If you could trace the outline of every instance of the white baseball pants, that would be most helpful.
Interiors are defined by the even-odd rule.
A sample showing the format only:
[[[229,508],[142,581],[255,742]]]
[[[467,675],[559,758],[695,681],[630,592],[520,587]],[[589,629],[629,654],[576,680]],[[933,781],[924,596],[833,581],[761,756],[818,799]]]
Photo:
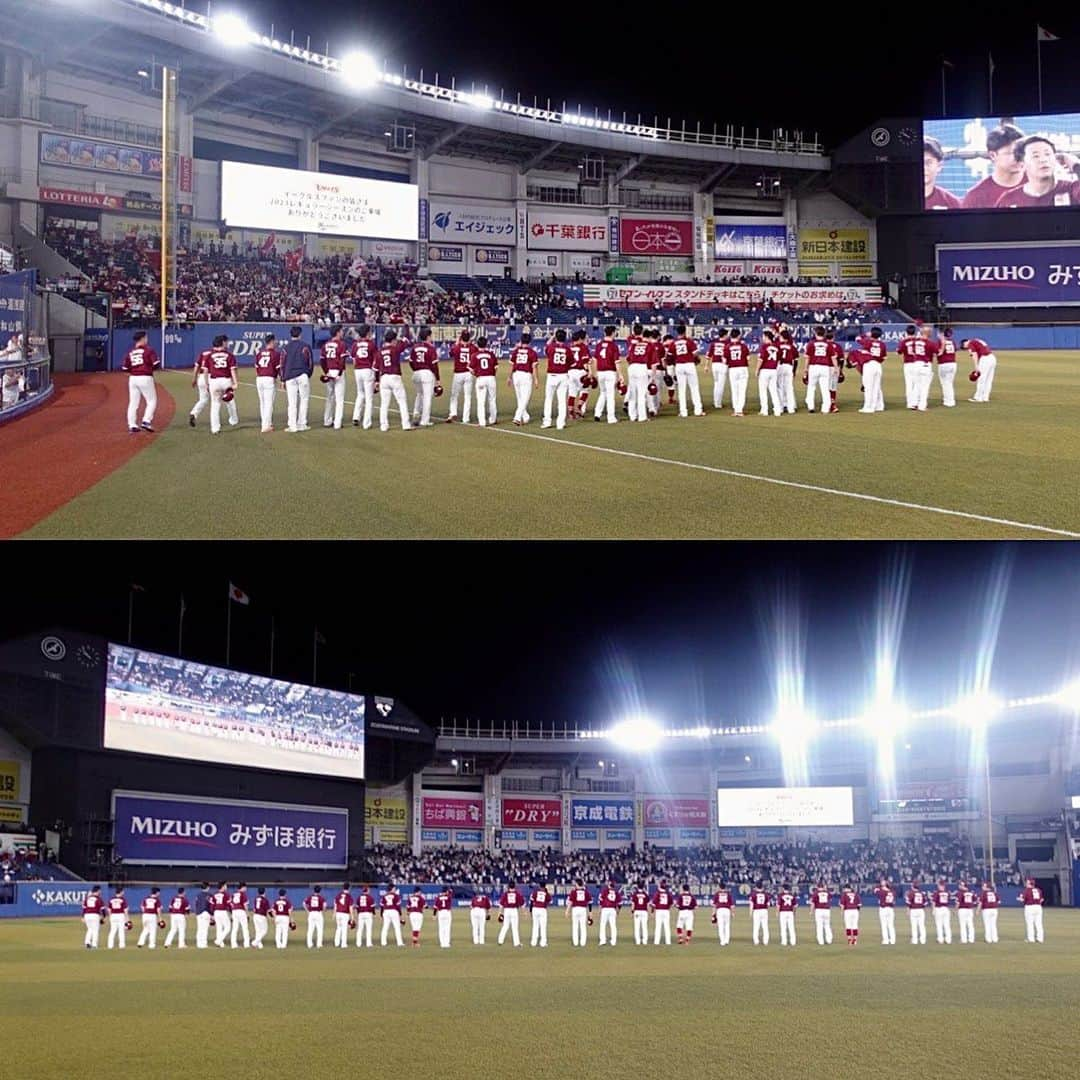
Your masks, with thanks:
[[[109,931],[107,943],[107,949],[114,949],[114,941],[119,949],[124,949],[126,945],[126,933],[125,924],[128,916],[110,913],[109,918]]]
[[[280,949],[286,948],[288,944],[289,927],[290,917],[287,915],[274,915],[275,946]]]
[[[986,943],[998,943],[998,908],[988,908],[982,910],[982,918],[984,930],[984,939]]]
[[[670,946],[671,940],[670,910],[666,910],[662,909],[655,912],[654,945],[660,945],[662,935],[665,944]]]
[[[247,911],[237,910],[231,914],[231,933],[230,944],[233,949],[239,947],[239,939],[242,935],[244,948],[250,947],[250,937]]]
[[[322,911],[309,911],[307,918],[307,948],[322,948],[323,944],[324,926],[324,916]]]
[[[352,417],[354,421],[361,421],[363,430],[371,429],[374,395],[374,370],[369,368],[354,368],[354,376],[356,391],[356,398]]]
[[[814,909],[814,916],[816,939],[818,945],[831,945],[833,940],[831,924],[831,911],[828,909]]]
[[[286,381],[287,407],[287,430],[291,432],[307,430],[310,398],[310,377],[306,374],[302,374]]]
[[[649,371],[646,364],[634,362],[628,365],[628,402],[629,420],[634,421],[644,421],[648,419],[648,395]]]
[[[84,937],[84,945],[94,948],[98,947],[100,933],[101,921],[100,916],[96,914],[85,914],[83,919],[86,930]]]
[[[415,424],[418,420],[422,427],[431,424],[431,411],[435,381],[434,372],[425,369],[413,373],[414,396],[412,411],[412,420]]]
[[[725,946],[730,943],[731,927],[731,909],[726,907],[716,909],[718,938],[721,946]]]
[[[210,927],[214,917],[208,912],[203,912],[196,916],[196,948],[207,948],[208,944]]]
[[[394,909],[389,909],[382,912],[381,946],[387,946],[389,932],[392,928],[397,946],[402,946],[401,923],[400,912]]]
[[[909,917],[911,937],[911,944],[926,945],[926,928],[925,909],[917,908],[909,909]]]
[[[879,919],[881,934],[882,944],[887,945],[896,945],[895,920],[895,909],[892,907],[879,907]]]
[[[568,375],[560,373],[546,375],[545,395],[542,427],[550,427],[552,423],[553,404],[557,405],[556,426],[557,430],[563,430],[566,424],[568,389]]]
[[[805,400],[807,411],[814,411],[816,394],[820,391],[821,413],[828,413],[831,406],[830,379],[832,368],[821,364],[810,364],[808,368],[808,380]]]
[[[344,412],[346,381],[346,375],[344,371],[328,373],[329,381],[324,384],[325,392],[324,416],[323,421],[324,427],[332,427],[339,430],[342,426]]]
[[[516,400],[516,406],[514,420],[519,423],[528,423],[530,418],[527,410],[533,387],[533,377],[530,373],[523,371],[514,371],[511,378]]]
[[[1043,909],[1041,905],[1028,904],[1024,906],[1024,914],[1026,934],[1026,942],[1032,942],[1043,943],[1044,939],[1043,922]]]
[[[146,943],[150,949],[156,948],[157,934],[157,915],[142,913],[141,929],[137,944],[140,947]]]
[[[790,911],[784,911],[779,913],[778,919],[780,934],[780,943],[783,947],[787,945],[796,946],[795,913]]]
[[[769,933],[768,910],[764,908],[758,909],[752,911],[752,940],[754,945],[761,943],[765,945],[769,944],[770,937]]]
[[[519,930],[519,912],[518,908],[507,908],[502,912],[503,916],[503,922],[500,928],[497,944],[502,945],[508,933],[511,935],[513,945],[516,947],[520,945]]]
[[[263,943],[269,931],[269,918],[265,915],[257,913],[253,915],[253,926],[254,930],[253,941],[253,947],[260,949],[264,947]]]
[[[587,927],[588,912],[586,908],[582,907],[572,907],[571,912],[572,934],[572,945],[584,947],[587,943]]]
[[[957,366],[955,362],[938,363],[938,379],[942,395],[942,402],[945,407],[953,407],[955,403],[955,376]]]
[[[273,429],[273,412],[276,389],[276,379],[270,376],[256,376],[256,386],[259,403],[260,412],[261,432],[267,432]]]
[[[989,401],[995,374],[997,361],[994,353],[978,358],[977,369],[980,375],[979,379],[975,382],[974,400],[981,402]]]
[[[633,911],[634,941],[635,945],[647,945],[649,936],[648,929],[648,911]]]
[[[345,948],[348,946],[349,914],[341,912],[335,912],[335,924],[334,947]]]
[[[957,914],[960,937],[960,943],[974,944],[975,940],[974,910],[970,908],[957,908]]]
[[[186,926],[187,924],[186,917],[182,914],[171,913],[169,922],[170,923],[168,932],[164,943],[165,947],[169,947],[175,939],[178,939],[178,948],[186,948]]]
[[[613,371],[599,371],[597,375],[598,389],[597,400],[593,417],[600,418],[606,409],[608,423],[616,423],[617,419],[615,414],[617,373]]]
[[[475,945],[485,945],[487,913],[484,908],[472,908],[470,911],[470,918],[472,934],[472,943]]]
[[[391,374],[382,376],[380,380],[380,429],[384,432],[390,430],[389,418],[390,398],[393,397],[401,418],[401,425],[403,430],[411,430],[407,397],[402,377],[399,375]]]
[[[744,414],[749,377],[749,369],[745,367],[738,367],[728,370],[728,379],[730,387],[733,414],[740,415]]]
[[[208,376],[206,372],[200,372],[196,377],[196,388],[198,392],[198,398],[195,404],[190,411],[190,415],[197,418],[209,403]]]
[[[870,360],[863,363],[862,371],[862,381],[864,400],[861,412],[866,413],[872,413],[883,410],[882,391],[882,379],[883,367],[880,360]]]
[[[725,363],[720,363],[714,362],[711,366],[713,381],[713,406],[718,409],[722,408],[725,385],[728,374],[728,365]]]
[[[458,405],[459,397],[463,396],[462,414],[461,418],[464,423],[470,423],[474,375],[470,372],[456,372],[452,375],[450,392],[449,417],[455,419],[458,415]]]
[[[909,409],[926,410],[930,383],[932,376],[930,365],[928,361],[914,361],[903,364],[903,371],[905,383],[906,405]]]
[[[219,947],[224,947],[231,928],[230,914],[226,911],[220,910],[216,910],[213,914],[213,920],[215,928],[215,945]]]
[[[617,931],[616,910],[613,908],[601,908],[600,917],[599,943],[602,945],[607,944],[610,935],[610,945],[616,945],[617,939]]]
[[[776,417],[782,414],[782,406],[778,386],[777,369],[762,369],[758,376],[758,387],[760,411],[760,415],[769,415],[769,402],[772,401],[773,413]]]
[[[372,947],[373,913],[369,912],[362,912],[357,915],[356,946],[361,947],[363,941],[364,946],[370,948]]]
[[[794,374],[793,365],[786,363],[781,363],[777,369],[778,377],[778,391],[783,409],[791,413],[797,410],[794,387]]]
[[[223,403],[222,396],[226,390],[232,386],[232,379],[216,377],[209,380],[209,388],[211,400],[210,409],[210,429],[213,434],[221,430],[221,407]],[[235,398],[225,403],[228,413],[228,421],[231,426],[238,424],[238,414]]]
[[[477,419],[480,426],[485,426],[489,423],[495,423],[497,416],[497,395],[496,376],[492,375],[476,376],[475,383],[475,388],[477,407]]]
[[[689,391],[695,415],[703,415],[703,410],[697,368],[695,364],[683,362],[675,364],[675,372],[677,384],[679,411],[681,417],[687,417],[687,391]]]
[[[449,948],[451,944],[452,912],[449,910],[439,910],[436,914],[436,921],[438,941],[440,947],[445,948]]]
[[[145,402],[142,423],[152,423],[156,408],[157,400],[156,387],[152,376],[141,376],[131,375],[129,379],[129,400],[127,418],[129,428],[138,426],[137,415],[140,401]]]
[[[944,907],[934,907],[934,918],[937,942],[940,944],[952,944],[951,914],[949,909]]]

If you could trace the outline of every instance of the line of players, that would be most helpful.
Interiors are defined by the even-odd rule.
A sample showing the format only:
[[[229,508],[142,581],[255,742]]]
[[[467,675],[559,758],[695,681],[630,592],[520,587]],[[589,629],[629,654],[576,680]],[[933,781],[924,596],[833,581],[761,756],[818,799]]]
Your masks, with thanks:
[[[617,913],[626,905],[632,910],[635,946],[649,944],[649,915],[654,921],[653,945],[671,944],[671,912],[676,911],[676,943],[688,946],[693,939],[697,898],[686,883],[674,890],[662,880],[651,892],[639,883],[626,894],[611,880],[595,897],[580,879],[567,893],[565,909],[573,947],[586,947],[595,902],[600,913],[599,946],[617,945]],[[302,903],[307,913],[307,948],[323,948],[325,913],[334,910],[334,947],[348,948],[350,931],[355,930],[355,945],[371,948],[375,912],[381,913],[380,945],[386,947],[392,934],[396,947],[402,947],[402,912],[407,916],[412,946],[419,948],[427,902],[419,886],[404,899],[393,885],[377,896],[364,884],[354,896],[347,881],[330,903],[317,885]],[[276,948],[287,948],[290,931],[296,929],[291,901],[283,888],[272,901],[261,886],[251,903],[253,935],[248,924],[248,892],[243,882],[231,889],[222,882],[213,892],[206,883],[196,898],[196,948],[209,948],[211,927],[217,948],[262,948],[272,923]],[[981,913],[985,943],[997,944],[1000,892],[987,880],[977,890],[962,879],[954,892],[943,879],[929,889],[915,881],[904,895],[912,945],[926,945],[926,909],[932,910],[937,944],[952,944],[952,911],[956,911],[961,944],[975,943],[975,910]],[[509,938],[513,947],[520,947],[520,913],[527,908],[532,916],[531,946],[548,947],[548,910],[556,903],[552,887],[541,885],[527,892],[511,882],[498,898],[499,946]],[[769,909],[777,909],[781,946],[796,946],[795,913],[801,902],[799,893],[786,883],[774,892],[762,885],[748,891],[753,945],[770,944]],[[182,886],[164,908],[159,888],[154,887],[140,905],[142,925],[137,947],[156,948],[158,930],[170,925],[163,947],[186,948],[187,917],[193,910]],[[841,909],[846,943],[858,946],[862,898],[853,884],[846,884],[836,897],[822,881],[810,889],[806,902],[813,913],[817,945],[833,944],[831,913],[835,900]],[[101,925],[109,921],[108,948],[126,948],[126,933],[134,928],[123,889],[118,887],[107,902],[95,885],[84,900],[85,948],[98,948]],[[1042,943],[1044,893],[1030,877],[1018,898],[1023,905],[1027,942]],[[895,910],[900,895],[886,878],[875,887],[882,945],[896,945]],[[722,883],[710,898],[720,946],[729,945],[737,895]],[[445,885],[432,904],[440,948],[450,948],[454,899],[452,889]],[[469,902],[472,945],[484,945],[493,905],[489,895],[478,890]]]
[[[759,414],[779,416],[797,412],[795,386],[800,357],[806,361],[802,377],[807,411],[838,412],[838,389],[847,366],[862,375],[863,413],[883,412],[882,374],[889,351],[879,327],[859,337],[846,354],[831,330],[820,325],[800,351],[790,329],[778,324],[762,331],[760,343],[747,342],[739,329],[720,328],[715,338],[699,344],[681,324],[672,335],[636,324],[622,347],[615,339],[616,327],[606,326],[603,339],[591,346],[584,330],[557,330],[543,347],[546,370],[541,428],[565,429],[568,420],[584,419],[591,390],[597,390],[592,419],[616,424],[624,408],[629,421],[647,422],[662,410],[662,386],[681,417],[704,415],[698,367],[707,361],[713,380],[712,408],[722,410],[727,388],[734,417],[745,416],[751,364],[755,357]],[[351,422],[365,429],[372,427],[375,395],[380,395],[379,429],[389,430],[391,400],[395,403],[404,429],[433,426],[432,399],[443,394],[439,351],[427,327],[420,328],[414,341],[389,330],[377,346],[365,324],[350,344],[339,325],[320,349],[320,381],[325,387],[324,427],[343,427],[348,363],[352,362],[356,393]],[[956,343],[949,328],[932,337],[930,328],[910,325],[895,350],[902,359],[907,409],[926,412],[936,361],[943,406],[954,407],[958,347],[972,358],[973,403],[990,399],[997,361],[987,342],[974,337]],[[309,406],[315,363],[311,348],[301,341],[297,326],[282,349],[273,334],[267,334],[254,360],[262,433],[273,432],[275,392],[280,378],[287,392],[287,432],[308,431]],[[452,365],[448,421],[470,422],[474,397],[478,425],[497,424],[496,388],[501,355],[493,342],[464,330],[448,352]],[[191,427],[209,406],[211,433],[221,432],[221,404],[227,406],[229,425],[238,424],[236,360],[223,334],[195,360],[191,381],[199,396],[188,417]],[[533,392],[539,389],[541,358],[529,333],[509,350],[507,383],[515,395],[514,425],[528,425]],[[401,365],[407,362],[412,372],[413,400],[410,408]],[[123,361],[133,378],[138,361],[134,348]]]

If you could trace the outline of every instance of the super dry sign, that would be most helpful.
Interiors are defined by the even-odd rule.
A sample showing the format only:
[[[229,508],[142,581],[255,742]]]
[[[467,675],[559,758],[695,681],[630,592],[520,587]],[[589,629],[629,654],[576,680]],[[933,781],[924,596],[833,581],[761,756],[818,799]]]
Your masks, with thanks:
[[[561,801],[557,799],[511,799],[503,798],[502,803],[502,824],[504,828],[544,828],[561,827],[562,807]]]

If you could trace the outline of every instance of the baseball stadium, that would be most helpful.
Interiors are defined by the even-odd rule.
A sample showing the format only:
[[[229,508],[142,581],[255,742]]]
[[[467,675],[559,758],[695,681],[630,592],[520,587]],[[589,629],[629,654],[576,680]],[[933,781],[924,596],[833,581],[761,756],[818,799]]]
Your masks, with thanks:
[[[0,533],[25,538],[778,538],[1073,538],[1080,534],[1077,469],[1077,248],[1068,208],[1080,200],[1080,113],[883,118],[829,146],[815,131],[682,121],[483,86],[366,53],[313,44],[235,11],[209,13],[152,0],[3,0],[19,42],[3,49],[0,162],[1,364],[0,461],[34,460],[36,468],[7,467],[0,495]]]

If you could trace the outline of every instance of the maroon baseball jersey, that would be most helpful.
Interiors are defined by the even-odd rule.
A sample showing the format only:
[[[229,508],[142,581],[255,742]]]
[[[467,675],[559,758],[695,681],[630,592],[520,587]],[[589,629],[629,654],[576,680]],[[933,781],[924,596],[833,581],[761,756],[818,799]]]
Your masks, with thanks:
[[[547,908],[550,902],[551,897],[547,890],[543,888],[537,888],[532,893],[530,899],[531,908]]]
[[[810,905],[816,910],[826,910],[830,908],[831,904],[830,892],[826,889],[816,888],[810,891],[809,897]]]
[[[728,343],[726,339],[715,339],[710,342],[706,348],[706,357],[714,363],[727,364],[726,349]]]
[[[346,890],[341,890],[335,897],[334,905],[336,913],[347,914],[351,912],[353,905],[353,899],[351,893]]]
[[[241,889],[234,892],[230,899],[230,909],[234,911],[246,911],[248,902],[246,890]]]
[[[672,359],[675,363],[694,363],[696,358],[697,346],[695,340],[683,335],[676,338],[671,342],[669,351]]]
[[[507,889],[501,895],[499,899],[499,905],[504,908],[518,908],[525,906],[525,896],[519,889]]]
[[[630,900],[633,911],[648,911],[649,903],[649,894],[643,890],[636,890],[632,892]]]
[[[362,892],[356,896],[355,905],[358,913],[369,913],[373,911],[375,906],[374,897],[370,893]]]
[[[795,894],[788,892],[781,892],[777,898],[777,907],[780,912],[794,912],[798,905],[798,898]]]
[[[538,355],[532,347],[527,345],[519,345],[512,350],[510,358],[513,372],[521,371],[532,374],[538,362]]]
[[[748,366],[750,351],[746,343],[740,339],[726,342],[725,353],[729,367],[744,368]]]
[[[673,901],[673,894],[665,888],[658,888],[653,894],[650,901],[652,906],[655,910],[668,910],[672,907]]]
[[[140,909],[143,914],[150,914],[155,915],[159,913],[161,909],[161,902],[159,896],[148,896],[141,901]]]
[[[210,902],[210,909],[215,912],[218,911],[230,911],[229,896],[227,892],[219,890],[211,895]]]
[[[918,336],[912,336],[901,339],[897,346],[897,353],[902,357],[905,364],[915,362],[928,361],[930,357],[929,343],[924,339]]]
[[[348,353],[347,347],[343,341],[330,339],[322,344],[320,362],[323,372],[328,374],[335,371],[340,372],[344,371],[345,363]]]
[[[780,351],[777,345],[763,342],[759,347],[758,354],[760,361],[760,368],[764,370],[774,370],[778,367]]]
[[[591,352],[587,341],[581,340],[582,341],[572,342],[569,346],[572,358],[571,367],[575,369],[585,370],[591,357]]]
[[[981,339],[975,338],[968,339],[967,346],[968,351],[972,353],[979,358],[992,354],[992,351],[986,342]]]
[[[1026,886],[1020,895],[1020,899],[1025,906],[1032,905],[1042,906],[1045,900],[1043,890],[1037,886]]]
[[[833,344],[823,339],[814,339],[806,344],[805,353],[810,366],[831,366],[833,362]]]
[[[928,895],[923,889],[913,888],[908,890],[905,899],[907,907],[917,910],[925,909],[928,902]]]
[[[196,371],[199,373],[205,373],[208,369],[208,359],[211,349],[207,349],[200,352],[196,360]]]
[[[452,896],[447,894],[439,894],[434,901],[434,909],[436,912],[443,911],[452,911],[453,900]]]
[[[874,894],[878,901],[879,907],[894,907],[896,900],[895,892],[891,886],[879,886],[874,889]]]
[[[125,898],[121,896],[113,896],[108,902],[108,909],[111,915],[123,914],[128,911],[128,905]]]
[[[376,358],[376,371],[378,376],[389,375],[400,375],[401,356],[409,344],[402,340],[396,340],[388,344],[384,344],[379,348]]]
[[[190,905],[186,896],[177,895],[171,900],[169,906],[170,913],[174,914],[187,915],[190,911]]]
[[[82,910],[83,915],[99,915],[103,909],[104,905],[104,899],[98,894],[88,894],[84,899]]]
[[[547,362],[547,374],[552,375],[567,374],[571,364],[571,353],[568,345],[553,340],[548,342],[545,351]]]
[[[275,348],[262,348],[256,353],[254,366],[257,377],[267,377],[276,378],[280,371],[282,358],[280,352]]]
[[[568,901],[571,907],[586,907],[592,903],[593,897],[587,888],[581,887],[576,887],[569,892]]]
[[[794,366],[799,356],[797,347],[792,342],[782,342],[779,346],[779,363]]]
[[[207,369],[210,378],[232,378],[236,365],[235,356],[227,349],[211,349],[207,356]]]
[[[148,346],[144,346],[131,349],[126,353],[122,363],[122,370],[133,376],[152,376],[155,369],[160,366],[160,361],[155,351]]]
[[[253,905],[253,910],[256,915],[268,915],[270,908],[270,903],[268,898],[264,895],[256,895]]]
[[[938,888],[931,893],[931,901],[934,907],[948,907],[951,900],[951,894],[947,888],[943,889]]]
[[[426,903],[423,895],[414,893],[409,896],[407,900],[407,910],[412,913],[419,913],[424,911],[426,907]]]
[[[476,346],[471,342],[457,342],[450,348],[450,355],[453,362],[453,373],[458,374],[471,372],[472,366],[472,359]]]
[[[1027,194],[1024,184],[1005,191],[995,205],[999,208],[1034,207],[1041,206],[1080,206],[1080,181],[1058,180],[1049,191],[1041,194]]]
[[[304,900],[304,908],[310,912],[320,912],[325,910],[327,906],[326,899],[320,894],[313,893]]]
[[[768,908],[771,903],[771,896],[767,891],[757,889],[751,891],[749,895],[750,905],[753,910],[763,910]]]
[[[288,916],[292,910],[291,902],[286,897],[275,900],[273,904],[273,912],[275,917]]]
[[[380,906],[384,912],[392,910],[400,911],[401,902],[399,894],[391,891],[383,893],[380,898]]]
[[[929,210],[946,210],[957,209],[961,207],[961,202],[954,194],[940,187],[935,185],[930,194],[925,196],[924,209]]]
[[[840,907],[844,910],[857,910],[861,908],[861,899],[858,893],[852,890],[845,890],[841,893],[840,900]]]
[[[476,377],[496,376],[497,370],[498,356],[492,348],[477,348],[473,354],[473,372]]]
[[[927,359],[932,361],[938,354],[940,350],[940,342],[933,339],[927,338],[922,338],[926,346]]]
[[[882,338],[871,338],[862,339],[862,349],[865,355],[866,359],[877,360],[882,362],[886,359],[888,352],[888,346]]]
[[[475,909],[481,909],[488,910],[491,906],[491,902],[489,897],[485,895],[477,895],[472,898],[470,906]]]
[[[423,341],[412,345],[409,356],[409,362],[413,372],[427,370],[437,374],[439,369],[439,358],[436,346],[431,341]]]
[[[991,887],[985,887],[981,890],[979,902],[981,907],[986,910],[999,908],[1000,903],[1000,898],[996,890]]]
[[[939,366],[946,363],[956,363],[956,345],[954,340],[950,337],[943,337],[939,343],[940,347],[938,357]]]
[[[605,887],[600,891],[599,898],[600,907],[605,908],[619,908],[623,902],[623,897],[619,889],[611,887]]]
[[[652,352],[650,340],[635,336],[628,339],[627,344],[627,359],[630,364],[644,364],[648,365]]]
[[[617,371],[617,362],[620,356],[617,344],[613,340],[605,339],[596,344],[595,353],[596,367],[598,371]]]
[[[697,901],[693,894],[688,892],[681,892],[677,894],[676,905],[680,911],[691,910],[695,909],[697,905]]]
[[[1017,185],[1009,186],[1004,186],[998,183],[992,175],[986,177],[971,188],[964,196],[961,202],[962,209],[986,209],[995,208],[1003,197],[1023,185],[1026,181],[1026,176],[1022,177]]]
[[[373,340],[366,338],[355,340],[352,346],[351,353],[356,369],[370,369],[375,367],[377,351]]]
[[[730,890],[724,889],[720,889],[715,892],[713,896],[712,901],[714,908],[725,908],[732,909],[735,905],[734,895]]]
[[[975,907],[977,902],[976,892],[969,888],[960,888],[956,895],[956,903],[958,909],[971,909]]]

